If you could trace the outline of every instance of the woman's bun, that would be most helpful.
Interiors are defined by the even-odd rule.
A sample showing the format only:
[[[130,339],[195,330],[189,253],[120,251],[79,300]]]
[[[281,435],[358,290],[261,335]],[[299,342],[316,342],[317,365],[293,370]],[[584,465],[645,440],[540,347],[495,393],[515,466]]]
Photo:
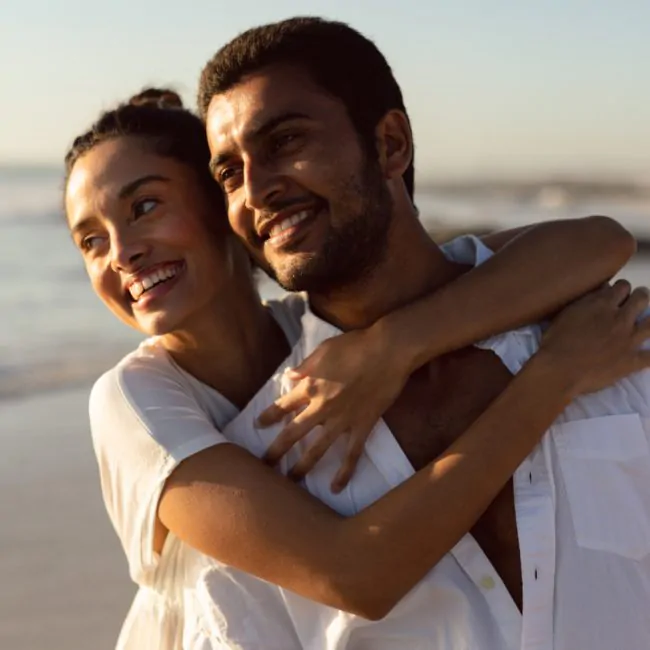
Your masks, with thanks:
[[[174,91],[170,89],[150,88],[146,88],[139,93],[133,96],[129,99],[128,104],[135,106],[149,106],[163,109],[168,108],[183,108],[183,103],[181,97]]]

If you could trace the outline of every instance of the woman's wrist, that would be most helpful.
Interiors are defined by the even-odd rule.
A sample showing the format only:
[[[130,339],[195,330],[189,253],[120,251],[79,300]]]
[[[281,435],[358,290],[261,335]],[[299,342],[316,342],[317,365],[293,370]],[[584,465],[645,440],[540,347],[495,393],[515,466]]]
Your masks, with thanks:
[[[522,370],[532,382],[538,383],[538,390],[547,393],[566,405],[582,393],[581,384],[581,379],[565,360],[559,358],[556,354],[547,352],[544,348],[540,348],[526,363]]]
[[[430,351],[423,346],[397,312],[393,312],[379,319],[368,329],[368,333],[372,338],[375,346],[388,360],[391,369],[393,369],[406,379],[416,370],[432,358]]]

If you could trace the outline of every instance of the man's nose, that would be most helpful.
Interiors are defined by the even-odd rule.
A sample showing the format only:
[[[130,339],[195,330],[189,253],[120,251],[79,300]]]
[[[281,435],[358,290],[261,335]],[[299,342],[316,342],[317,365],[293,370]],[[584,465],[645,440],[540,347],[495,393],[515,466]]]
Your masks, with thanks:
[[[252,161],[247,161],[244,172],[245,207],[250,210],[265,210],[275,201],[282,196],[286,188],[286,180],[283,176],[270,166]]]

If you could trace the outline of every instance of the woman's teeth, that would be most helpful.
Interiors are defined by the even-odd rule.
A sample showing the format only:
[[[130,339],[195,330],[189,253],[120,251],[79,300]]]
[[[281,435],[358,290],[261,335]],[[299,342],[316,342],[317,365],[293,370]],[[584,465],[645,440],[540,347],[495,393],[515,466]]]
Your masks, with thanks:
[[[180,267],[177,266],[171,267],[172,266],[159,269],[145,276],[140,280],[135,282],[130,285],[129,290],[131,296],[134,301],[136,301],[147,291],[158,284],[176,276]]]

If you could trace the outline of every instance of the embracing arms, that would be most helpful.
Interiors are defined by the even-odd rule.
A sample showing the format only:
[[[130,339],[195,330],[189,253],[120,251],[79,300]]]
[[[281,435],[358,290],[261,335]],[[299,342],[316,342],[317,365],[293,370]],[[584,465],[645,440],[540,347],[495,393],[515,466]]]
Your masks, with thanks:
[[[604,288],[566,309],[551,326],[542,347],[484,414],[440,457],[357,515],[345,519],[238,447],[225,443],[198,453],[181,463],[168,480],[157,511],[161,523],[186,543],[226,563],[319,602],[372,619],[382,618],[453,546],[469,530],[557,416],[577,393],[592,391],[650,363],[647,353],[638,350],[650,327],[635,327],[635,320],[648,303],[647,292],[637,291],[626,301],[629,289],[625,282]]]
[[[632,235],[613,219],[601,216],[549,222],[485,236],[482,242],[499,253],[435,292],[380,319],[368,329],[349,332],[322,343],[294,372],[295,388],[264,412],[260,418],[262,425],[271,425],[299,409],[303,409],[277,437],[269,449],[267,459],[274,464],[299,440],[319,424],[321,431],[293,470],[294,478],[301,478],[315,465],[336,438],[344,433],[350,437],[349,453],[333,483],[334,491],[342,489],[351,477],[366,440],[375,423],[393,402],[411,373],[433,358],[496,334],[547,317],[581,295],[605,283],[618,272],[634,253],[636,244]]]

